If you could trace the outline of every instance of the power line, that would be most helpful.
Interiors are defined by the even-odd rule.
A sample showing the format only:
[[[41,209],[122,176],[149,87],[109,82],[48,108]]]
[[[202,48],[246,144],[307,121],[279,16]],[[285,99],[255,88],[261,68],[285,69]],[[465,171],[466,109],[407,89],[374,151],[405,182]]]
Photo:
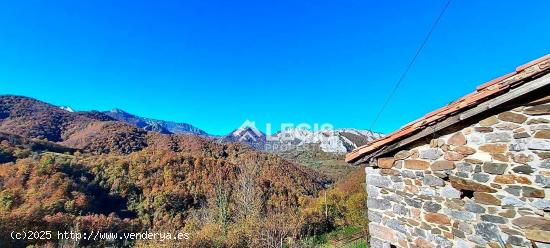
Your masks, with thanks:
[[[444,15],[448,8],[452,0],[448,0],[442,9],[440,13],[432,25],[424,40],[422,42],[412,59],[407,66],[405,70],[401,75],[397,81],[390,94],[386,99],[381,108],[375,117],[369,129],[369,130],[373,130],[373,129],[382,113],[385,109],[392,98],[412,67],[415,63],[417,58],[424,48]]]

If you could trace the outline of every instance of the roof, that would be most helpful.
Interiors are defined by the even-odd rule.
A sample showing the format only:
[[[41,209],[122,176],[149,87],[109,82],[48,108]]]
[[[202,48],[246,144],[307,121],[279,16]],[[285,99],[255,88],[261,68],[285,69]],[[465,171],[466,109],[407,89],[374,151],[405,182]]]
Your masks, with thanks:
[[[499,77],[478,86],[474,92],[470,93],[451,103],[443,107],[433,111],[416,120],[405,125],[398,130],[386,136],[370,142],[363,146],[357,148],[346,155],[346,162],[351,163],[356,162],[360,159],[384,147],[410,136],[418,131],[426,128],[464,111],[503,94],[511,89],[529,81],[525,79],[544,73],[548,73],[550,69],[550,54],[532,61],[524,65],[517,67],[515,71]]]

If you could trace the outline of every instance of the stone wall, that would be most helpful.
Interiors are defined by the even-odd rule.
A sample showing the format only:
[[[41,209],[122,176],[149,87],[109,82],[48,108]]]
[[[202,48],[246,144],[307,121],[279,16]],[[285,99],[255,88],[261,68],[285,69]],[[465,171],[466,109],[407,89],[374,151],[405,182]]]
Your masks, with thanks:
[[[550,217],[550,104],[546,98],[494,112],[494,116],[486,116],[441,134],[437,134],[431,139],[403,149],[388,157],[377,158],[366,167],[371,247],[535,247],[550,247]]]

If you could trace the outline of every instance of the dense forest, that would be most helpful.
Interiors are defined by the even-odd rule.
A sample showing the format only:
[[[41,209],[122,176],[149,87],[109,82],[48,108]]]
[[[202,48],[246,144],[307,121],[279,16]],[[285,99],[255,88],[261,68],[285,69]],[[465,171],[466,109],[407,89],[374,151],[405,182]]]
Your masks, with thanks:
[[[366,226],[366,195],[362,182],[364,178],[362,170],[356,170],[337,182],[330,176],[277,155],[257,151],[237,143],[222,143],[198,136],[165,134],[150,132],[107,118],[96,113],[66,113],[53,106],[27,98],[0,96],[0,247],[23,247],[30,245],[51,247],[76,246],[102,247],[107,246],[132,247],[312,247],[327,241],[325,235],[350,226],[362,231]],[[190,238],[184,241],[103,240],[99,241],[75,240],[15,240],[10,238],[10,231],[37,230],[114,233],[155,231],[188,233]]]

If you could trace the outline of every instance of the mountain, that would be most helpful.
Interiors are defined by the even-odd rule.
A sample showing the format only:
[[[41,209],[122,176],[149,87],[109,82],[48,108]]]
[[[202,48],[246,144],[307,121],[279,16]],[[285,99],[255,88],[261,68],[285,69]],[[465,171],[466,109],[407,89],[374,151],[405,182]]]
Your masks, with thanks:
[[[322,151],[327,153],[342,154],[346,153],[368,142],[376,139],[382,137],[382,134],[366,130],[348,129],[323,130],[313,131],[301,128],[290,128],[281,131],[268,139],[281,145],[287,144],[291,148],[302,148],[308,146],[318,146]]]
[[[257,129],[252,125],[244,125],[235,130],[221,139],[222,141],[239,142],[246,144],[256,149],[276,153],[283,153],[294,150],[315,150],[320,149],[322,152],[334,154],[344,154],[368,142],[379,138],[384,135],[367,130],[348,129],[325,130],[313,131],[302,128],[291,128],[283,130],[271,136],[267,136]]]
[[[70,112],[53,105],[30,98],[19,96],[6,95],[0,97],[0,132],[16,135],[29,139],[37,139],[56,143],[72,148],[79,149],[85,152],[103,153],[110,152],[125,154],[142,149],[147,146],[146,140],[148,133],[144,130],[123,122],[114,121],[110,118],[95,112]]]
[[[153,131],[165,134],[175,133],[173,134],[183,133],[187,133],[199,135],[208,135],[205,131],[186,123],[180,123],[168,121],[158,120],[147,118],[142,117],[131,114],[119,109],[114,109],[103,113],[119,121],[125,122],[142,129],[149,131]]]
[[[67,106],[60,106],[59,108],[66,111],[71,112],[75,112],[71,107]]]
[[[193,134],[166,134],[146,130],[118,120],[102,112],[70,112],[53,105],[30,98],[18,96],[0,96],[0,247],[26,247],[32,245],[62,246],[58,241],[16,240],[9,238],[10,231],[37,230],[41,228],[54,231],[79,230],[83,232],[151,232],[157,230],[173,230],[191,232],[189,247],[214,247],[218,236],[234,235],[220,247],[267,247],[260,230],[274,230],[269,233],[280,233],[279,221],[298,220],[293,215],[307,200],[317,196],[332,180],[316,171],[286,160],[278,155],[259,151],[235,142],[223,143],[211,138]],[[83,240],[78,245],[84,247],[123,247],[145,244],[140,241],[116,240],[89,241]],[[234,131],[235,137],[255,137],[265,139],[264,135],[250,136],[245,135],[256,130],[246,129]],[[293,230],[302,230],[311,224],[298,222]]]
[[[31,98],[19,96],[5,95],[7,96],[0,96],[0,131],[14,134],[29,138],[45,139],[52,142],[59,142],[64,140],[78,130],[83,128],[95,120],[91,118],[64,110],[56,106],[39,101]]]
[[[266,140],[266,135],[258,129],[252,124],[244,124],[240,127],[229,134],[221,138],[221,141],[226,142],[236,142],[243,143],[257,150],[265,150]]]

